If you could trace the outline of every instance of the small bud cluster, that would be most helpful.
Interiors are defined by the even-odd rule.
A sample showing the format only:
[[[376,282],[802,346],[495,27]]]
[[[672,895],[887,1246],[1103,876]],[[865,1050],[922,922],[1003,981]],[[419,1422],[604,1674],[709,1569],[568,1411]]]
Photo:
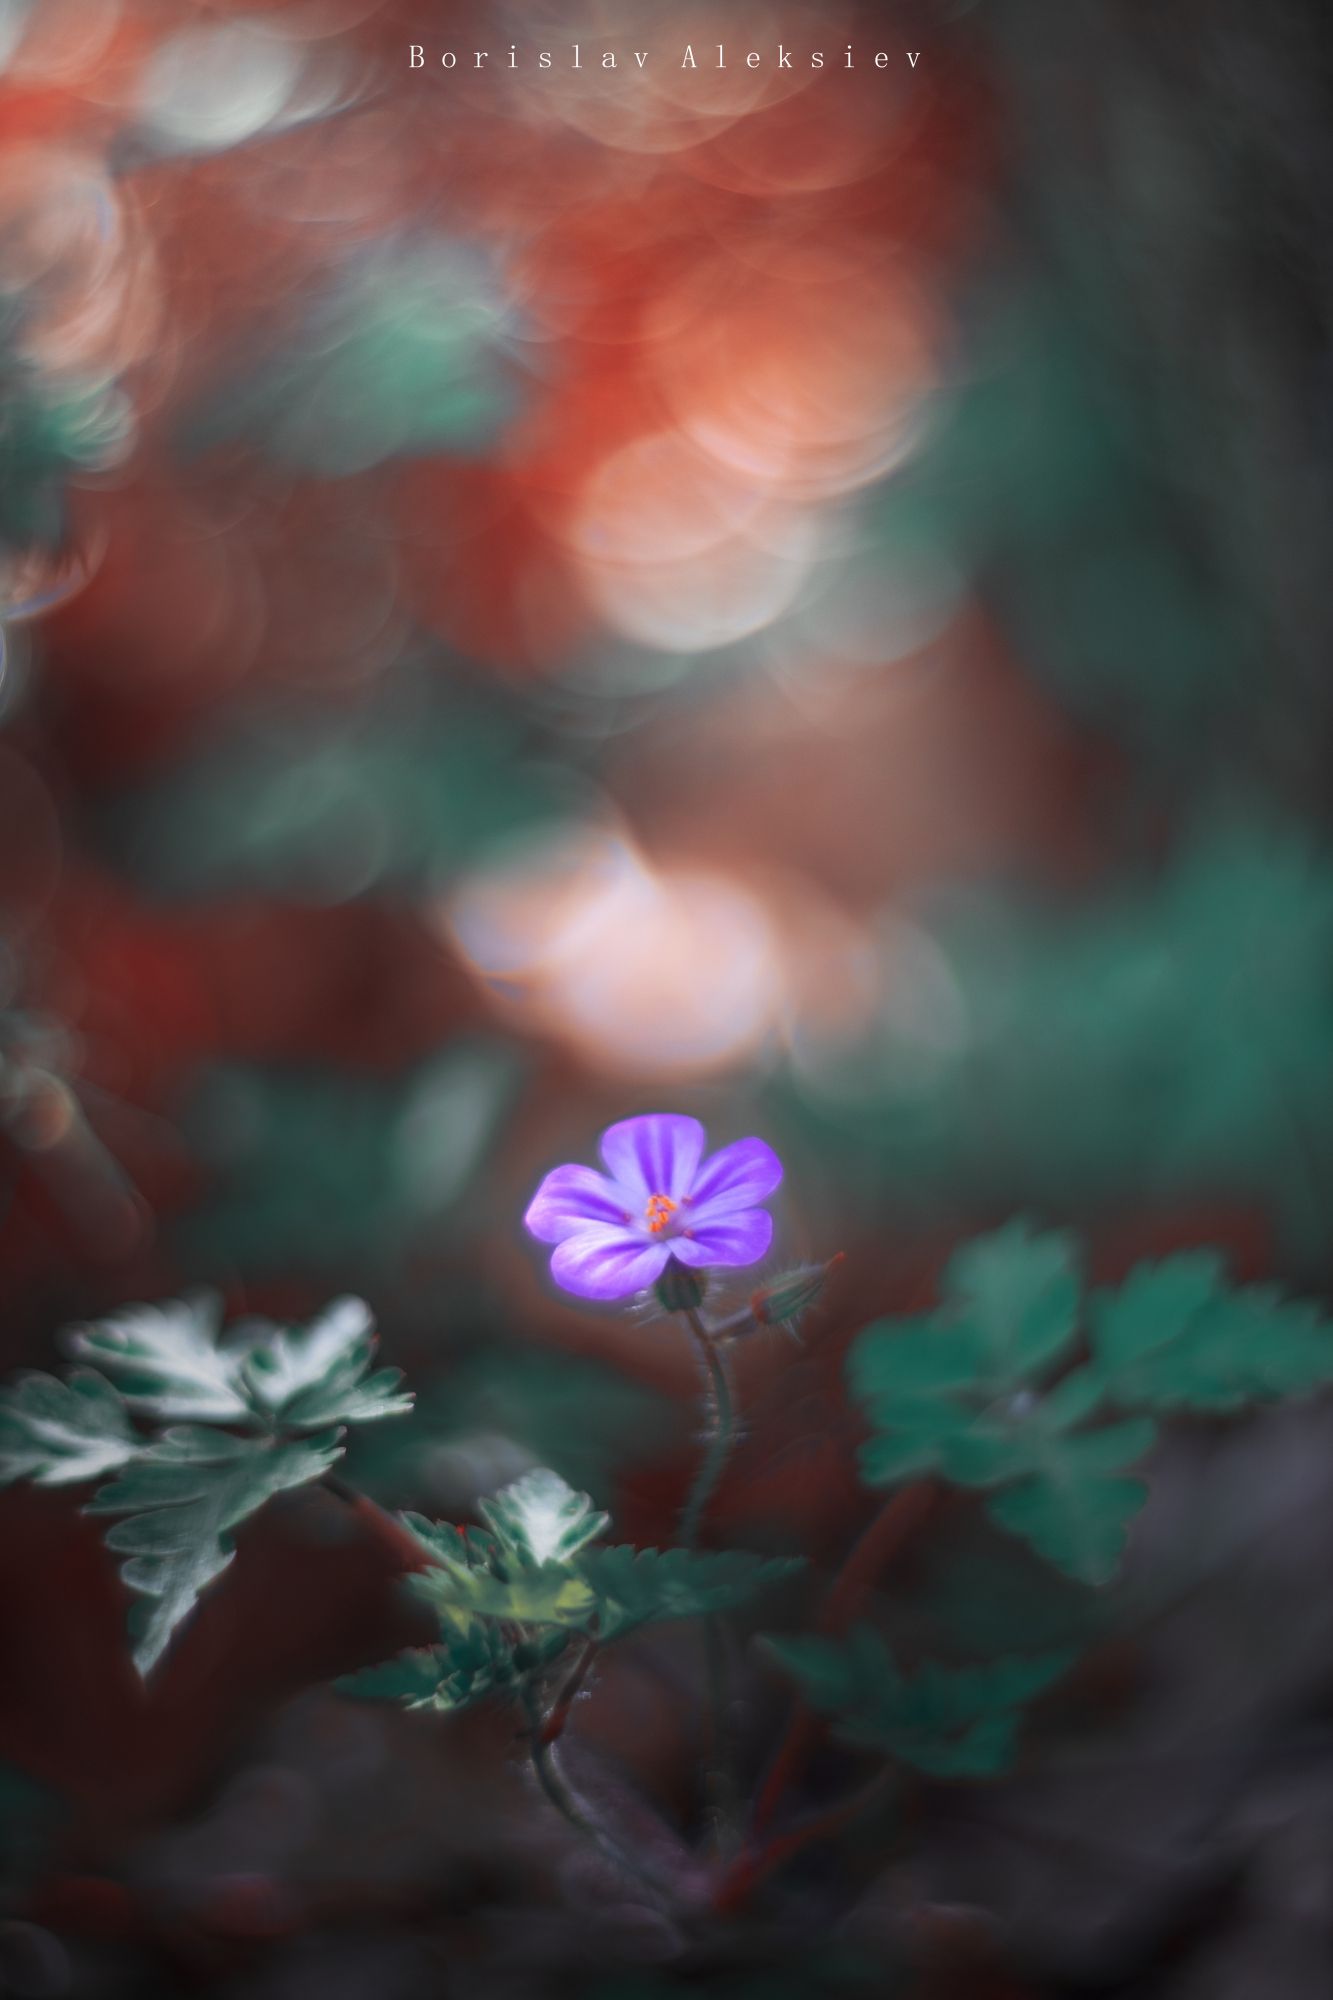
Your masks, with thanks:
[[[750,1311],[757,1324],[764,1325],[782,1324],[793,1327],[822,1294],[830,1272],[842,1259],[840,1253],[825,1263],[802,1265],[780,1274],[751,1294]]]

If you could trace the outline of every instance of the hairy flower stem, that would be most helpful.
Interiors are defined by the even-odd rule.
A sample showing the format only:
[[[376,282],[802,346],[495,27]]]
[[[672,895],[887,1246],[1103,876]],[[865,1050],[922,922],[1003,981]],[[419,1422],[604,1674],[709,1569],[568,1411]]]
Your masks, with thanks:
[[[869,1589],[884,1567],[913,1537],[935,1505],[938,1495],[933,1481],[920,1480],[900,1488],[872,1518],[850,1550],[830,1588],[819,1621],[819,1631],[832,1636],[844,1631],[854,1620]],[[824,1726],[809,1708],[797,1702],[758,1795],[752,1816],[752,1837],[762,1837],[775,1816],[783,1796],[800,1773],[819,1739]]]
[[[531,1763],[537,1782],[549,1802],[571,1827],[593,1843],[616,1867],[632,1877],[649,1892],[659,1906],[667,1906],[669,1899],[661,1882],[640,1864],[596,1818],[584,1802],[580,1801],[560,1769],[553,1740],[549,1739],[536,1702],[528,1701],[527,1706]]]
[[[679,1545],[687,1550],[695,1548],[706,1509],[716,1490],[735,1438],[733,1399],[725,1353],[705,1327],[696,1308],[688,1308],[683,1313],[708,1376],[708,1402],[706,1408],[705,1451],[687,1499],[680,1526]]]
[[[706,1509],[717,1488],[736,1437],[734,1402],[725,1351],[703,1322],[696,1307],[682,1311],[706,1370],[708,1386],[704,1455],[689,1494],[681,1523],[679,1545],[690,1550],[696,1545]],[[705,1783],[705,1790],[714,1846],[721,1847],[735,1823],[739,1799],[731,1763],[727,1716],[730,1705],[724,1627],[715,1613],[705,1619],[704,1631],[711,1726]]]

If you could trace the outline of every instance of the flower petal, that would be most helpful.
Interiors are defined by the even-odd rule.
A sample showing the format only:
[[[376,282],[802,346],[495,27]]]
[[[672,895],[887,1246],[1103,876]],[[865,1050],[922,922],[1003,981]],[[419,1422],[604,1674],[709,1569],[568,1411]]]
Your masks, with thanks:
[[[753,1137],[740,1140],[716,1152],[705,1161],[695,1177],[690,1193],[691,1220],[700,1222],[756,1205],[776,1189],[783,1177],[782,1163],[774,1150],[761,1139]]]
[[[769,1248],[773,1233],[773,1219],[765,1209],[751,1209],[730,1214],[670,1239],[669,1250],[678,1260],[691,1267],[748,1265],[761,1259]]]
[[[604,1163],[618,1182],[641,1194],[641,1201],[656,1193],[678,1201],[688,1193],[705,1144],[705,1129],[697,1119],[679,1114],[647,1114],[614,1124],[603,1133],[600,1148]]]
[[[630,1295],[651,1285],[666,1266],[670,1252],[667,1243],[647,1242],[624,1229],[596,1225],[564,1240],[555,1248],[551,1261],[551,1275],[562,1288],[584,1298],[608,1300]]]
[[[545,1177],[524,1216],[525,1226],[540,1242],[557,1243],[592,1224],[624,1226],[639,1206],[635,1192],[621,1188],[593,1169],[572,1163],[558,1167]]]

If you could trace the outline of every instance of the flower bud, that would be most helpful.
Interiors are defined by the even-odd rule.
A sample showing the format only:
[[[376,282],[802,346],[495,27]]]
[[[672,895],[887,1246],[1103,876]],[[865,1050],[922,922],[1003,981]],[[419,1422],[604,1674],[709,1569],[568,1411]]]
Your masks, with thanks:
[[[750,1310],[756,1322],[762,1325],[787,1324],[793,1326],[820,1297],[830,1272],[842,1257],[840,1253],[826,1263],[804,1265],[780,1274],[754,1292],[750,1300]]]
[[[667,1313],[674,1313],[698,1309],[705,1297],[706,1281],[702,1272],[673,1260],[666,1267],[653,1287],[658,1302]]]

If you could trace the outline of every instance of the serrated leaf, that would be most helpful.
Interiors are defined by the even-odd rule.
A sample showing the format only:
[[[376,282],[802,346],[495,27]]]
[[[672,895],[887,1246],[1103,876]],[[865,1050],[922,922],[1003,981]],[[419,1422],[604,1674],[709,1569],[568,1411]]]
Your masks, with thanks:
[[[598,1637],[604,1641],[619,1636],[637,1625],[661,1620],[707,1615],[738,1607],[766,1589],[794,1575],[803,1565],[800,1559],[766,1558],[739,1551],[697,1552],[680,1549],[637,1551],[627,1545],[586,1551],[576,1566],[595,1597]]]
[[[971,1388],[984,1368],[984,1346],[975,1328],[945,1324],[932,1316],[879,1321],[866,1328],[856,1339],[848,1354],[847,1371],[852,1392],[869,1409],[921,1402]]]
[[[993,1370],[1004,1381],[1022,1381],[1066,1350],[1076,1333],[1079,1291],[1076,1255],[1072,1238],[1060,1232],[1036,1232],[1020,1218],[956,1251],[945,1272],[944,1291],[960,1319],[982,1338]]]
[[[1084,1584],[1102,1584],[1111,1579],[1122,1555],[1129,1524],[1148,1497],[1145,1481],[1115,1476],[1150,1452],[1156,1438],[1156,1426],[1150,1418],[1130,1419],[1079,1432],[1056,1428],[1038,1420],[1043,1406],[1037,1404],[1028,1423],[1014,1434],[1012,1453],[1002,1476],[985,1483],[1008,1485],[988,1501],[987,1512],[998,1525],[1022,1538],[1055,1566]]]
[[[522,1563],[538,1567],[566,1562],[604,1531],[610,1516],[595,1509],[588,1495],[576,1492],[550,1468],[538,1467],[481,1504],[480,1511],[502,1548]]]
[[[45,1485],[67,1484],[98,1477],[127,1463],[143,1444],[129,1422],[122,1400],[105,1378],[91,1370],[75,1370],[66,1380],[37,1372],[23,1376],[11,1387],[0,1392],[0,1487],[23,1477]]]
[[[449,1656],[444,1646],[406,1649],[390,1660],[342,1677],[335,1684],[339,1692],[357,1699],[397,1701],[409,1708],[433,1707],[448,1670]]]
[[[1226,1287],[1221,1261],[1209,1254],[1189,1254],[1138,1267],[1118,1291],[1096,1294],[1091,1313],[1096,1366],[1111,1395],[1123,1405],[1223,1413],[1253,1402],[1306,1394],[1333,1381],[1333,1328],[1315,1306],[1285,1299],[1275,1286]]]
[[[136,1305],[72,1332],[71,1348],[109,1376],[130,1406],[160,1419],[236,1423],[250,1415],[250,1404],[242,1384],[244,1353],[218,1344],[221,1321],[221,1303],[215,1296],[202,1294],[160,1306]]]
[[[1022,1707],[1068,1670],[1075,1654],[1066,1650],[959,1669],[928,1662],[910,1676],[902,1673],[886,1641],[870,1627],[860,1624],[843,1639],[766,1637],[765,1646],[797,1681],[809,1706],[832,1718],[836,1734],[856,1746],[881,1750],[930,1774],[940,1776],[985,1776],[1003,1770],[1012,1759]]]
[[[401,1389],[402,1373],[394,1368],[367,1374],[375,1346],[374,1318],[364,1301],[349,1296],[332,1302],[303,1329],[274,1332],[248,1347],[243,1377],[251,1398],[285,1428],[310,1429],[375,1420],[409,1412],[414,1398]]]
[[[106,1544],[124,1557],[121,1573],[129,1587],[152,1600],[134,1654],[140,1673],[146,1676],[164,1652],[176,1628],[194,1607],[200,1593],[223,1572],[233,1558],[232,1532],[277,1492],[318,1479],[342,1453],[337,1434],[283,1440],[261,1437],[237,1437],[200,1426],[169,1428],[95,1496],[88,1511],[128,1516],[109,1530]]]
[[[1094,1475],[1074,1482],[1041,1475],[1024,1480],[990,1500],[987,1511],[998,1524],[1022,1538],[1058,1568],[1081,1581],[1094,1585],[1108,1581],[1120,1562],[1130,1522],[1146,1500],[1148,1489],[1144,1480]]]
[[[401,1414],[413,1406],[396,1369],[368,1373],[375,1343],[373,1319],[365,1302],[350,1297],[335,1301],[302,1329],[283,1329],[261,1320],[238,1325],[221,1341],[221,1308],[215,1297],[201,1295],[160,1306],[136,1306],[74,1331],[71,1343],[76,1352],[98,1362],[133,1409],[165,1421],[183,1419],[232,1425],[250,1422],[288,1430],[319,1430]]]
[[[1289,1321],[1290,1339],[1279,1345],[1243,1338],[1238,1319],[1226,1340],[1219,1338],[1225,1300],[1213,1296],[1221,1268],[1211,1256],[1177,1260],[1171,1270],[1139,1271],[1119,1294],[1101,1294],[1094,1303],[1095,1357],[1050,1386],[1040,1379],[1051,1362],[1062,1357],[1078,1325],[1077,1273],[1069,1239],[1014,1225],[958,1252],[947,1270],[945,1302],[935,1318],[876,1323],[859,1337],[849,1354],[848,1377],[874,1428],[862,1449],[863,1475],[873,1485],[934,1472],[964,1487],[996,1489],[987,1509],[992,1519],[1080,1582],[1105,1582],[1115,1569],[1130,1520],[1147,1495],[1143,1482],[1118,1476],[1155,1442],[1153,1422],[1090,1423],[1107,1404],[1165,1406],[1168,1379],[1179,1389],[1189,1337],[1201,1335],[1190,1376],[1195,1407],[1223,1407],[1224,1384],[1235,1384],[1244,1349],[1250,1378],[1275,1379],[1284,1363],[1296,1376],[1313,1372],[1318,1362],[1309,1324]]]
[[[569,1635],[562,1631],[543,1631],[514,1639],[498,1623],[477,1618],[449,1626],[440,1645],[405,1651],[392,1660],[343,1678],[337,1684],[339,1691],[356,1699],[396,1701],[407,1708],[454,1712],[492,1694],[513,1695],[535,1676],[542,1675],[569,1646]]]
[[[424,1549],[438,1562],[452,1562],[480,1570],[488,1569],[495,1549],[494,1539],[475,1527],[460,1528],[451,1523],[431,1520],[408,1510],[396,1517],[421,1543]]]
[[[409,1587],[436,1611],[442,1637],[438,1646],[414,1650],[342,1683],[344,1691],[358,1697],[400,1700],[411,1706],[453,1711],[492,1693],[512,1692],[558,1657],[569,1643],[569,1630],[587,1627],[595,1605],[590,1589],[568,1567],[556,1564],[536,1567],[521,1560],[493,1535],[405,1512],[397,1517],[431,1558],[432,1568],[409,1578]]]
[[[1090,1321],[1094,1350],[1104,1375],[1114,1378],[1150,1353],[1178,1341],[1202,1306],[1214,1299],[1226,1284],[1223,1262],[1214,1252],[1192,1252],[1136,1267],[1118,1289],[1094,1292],[1090,1305]]]
[[[457,1621],[461,1618],[497,1619],[512,1624],[586,1628],[596,1610],[596,1600],[589,1586],[566,1566],[557,1562],[537,1567],[515,1564],[511,1570],[499,1575],[446,1560],[408,1580],[410,1588],[434,1607],[443,1621]]]

